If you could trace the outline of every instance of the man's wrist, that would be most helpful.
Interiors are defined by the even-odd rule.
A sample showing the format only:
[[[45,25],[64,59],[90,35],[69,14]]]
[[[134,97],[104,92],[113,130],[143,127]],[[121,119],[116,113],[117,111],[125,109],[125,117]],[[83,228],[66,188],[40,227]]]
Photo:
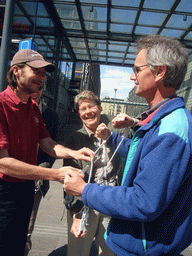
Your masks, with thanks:
[[[82,211],[81,211],[77,213],[75,213],[73,214],[73,218],[77,219],[81,219],[82,215]]]
[[[130,127],[132,128],[133,127],[137,124],[137,120],[134,118],[132,118],[132,122]]]

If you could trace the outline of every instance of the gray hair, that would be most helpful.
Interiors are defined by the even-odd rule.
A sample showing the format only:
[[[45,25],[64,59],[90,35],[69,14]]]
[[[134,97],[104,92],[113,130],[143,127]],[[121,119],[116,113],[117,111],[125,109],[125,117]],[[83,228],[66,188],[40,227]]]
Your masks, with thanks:
[[[85,90],[75,96],[74,101],[74,108],[78,113],[79,109],[79,101],[82,100],[88,99],[93,101],[95,102],[97,106],[101,106],[101,102],[98,96],[94,94],[94,92],[93,91]]]
[[[137,42],[137,47],[136,51],[137,53],[143,49],[147,49],[146,58],[146,62],[149,67],[154,72],[157,66],[163,66],[163,65],[167,66],[167,71],[163,79],[164,83],[166,87],[172,87],[178,90],[180,86],[184,79],[185,75],[187,71],[188,57],[188,52],[181,43],[177,40],[168,37],[157,35],[150,35],[145,37],[141,37]]]

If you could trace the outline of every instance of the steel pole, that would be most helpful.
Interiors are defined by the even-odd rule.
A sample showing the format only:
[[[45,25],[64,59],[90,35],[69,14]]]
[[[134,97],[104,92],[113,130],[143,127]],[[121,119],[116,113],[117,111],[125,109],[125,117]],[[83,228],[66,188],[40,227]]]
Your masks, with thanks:
[[[0,56],[0,91],[3,91],[6,87],[6,76],[8,68],[10,51],[11,43],[12,30],[13,22],[13,18],[14,10],[15,0],[6,0],[5,14],[4,16],[3,29],[1,45]]]

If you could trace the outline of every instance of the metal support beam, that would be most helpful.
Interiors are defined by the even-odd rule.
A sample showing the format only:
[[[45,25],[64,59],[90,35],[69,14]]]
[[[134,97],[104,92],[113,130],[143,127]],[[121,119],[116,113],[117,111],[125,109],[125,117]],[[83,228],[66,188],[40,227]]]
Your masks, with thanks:
[[[15,0],[7,0],[6,3],[4,19],[3,28],[2,38],[0,54],[0,91],[3,91],[6,87],[6,76],[8,68],[10,51],[12,32],[11,34],[13,23],[13,17],[15,2]]]
[[[56,68],[55,72],[54,73],[54,79],[53,83],[54,89],[54,98],[53,107],[56,111],[58,96],[58,91],[59,87],[58,78],[59,76],[58,75],[59,69],[58,71],[59,61],[60,54],[61,42],[62,42],[61,38],[57,38],[56,41],[55,56],[55,60],[54,64]]]
[[[144,106],[148,107],[149,105],[146,103],[132,102],[121,101],[115,100],[116,101],[109,99],[110,100],[106,99],[101,100],[101,103],[105,103],[116,104],[126,105],[129,106],[127,105],[140,106]]]

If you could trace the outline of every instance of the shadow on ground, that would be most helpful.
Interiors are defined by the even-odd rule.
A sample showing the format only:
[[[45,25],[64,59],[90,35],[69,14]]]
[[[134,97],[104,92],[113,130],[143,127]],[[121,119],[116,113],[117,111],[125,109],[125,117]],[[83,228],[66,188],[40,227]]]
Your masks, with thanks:
[[[60,255],[64,256],[67,256],[67,245],[64,246],[59,248],[50,253],[48,256],[62,256]]]
[[[48,256],[67,256],[67,245],[64,246],[59,248],[50,253]],[[90,256],[97,256],[97,251],[94,241],[91,248]],[[182,256],[181,254],[180,256]]]

